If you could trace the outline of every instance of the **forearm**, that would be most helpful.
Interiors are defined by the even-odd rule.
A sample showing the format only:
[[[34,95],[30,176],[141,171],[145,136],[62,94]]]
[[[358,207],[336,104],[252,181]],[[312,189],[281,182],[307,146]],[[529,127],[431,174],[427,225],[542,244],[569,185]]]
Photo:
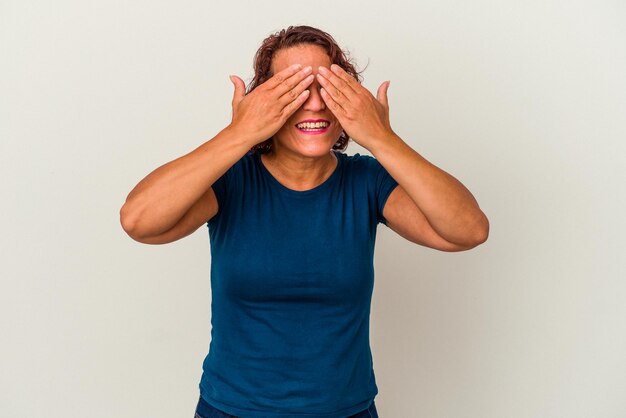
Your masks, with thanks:
[[[374,142],[369,149],[375,157],[407,193],[424,214],[432,227],[441,237],[453,243],[462,244],[484,241],[488,233],[489,224],[485,215],[480,209],[476,200],[467,188],[460,182],[452,176],[429,162],[403,141],[399,136],[390,134],[387,138]]]
[[[125,230],[131,230],[143,235],[157,235],[172,228],[207,190],[222,175],[250,149],[253,143],[236,132],[229,126],[193,151],[163,165],[153,171],[137,184],[129,194],[120,211],[120,218]]]

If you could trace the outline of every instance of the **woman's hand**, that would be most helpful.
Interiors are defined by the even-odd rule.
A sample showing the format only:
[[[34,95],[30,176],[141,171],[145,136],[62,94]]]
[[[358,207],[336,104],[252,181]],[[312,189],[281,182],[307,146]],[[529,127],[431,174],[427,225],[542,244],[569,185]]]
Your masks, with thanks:
[[[349,74],[336,64],[332,64],[330,70],[325,67],[320,66],[317,76],[318,80],[322,87],[321,92],[322,98],[335,116],[345,131],[355,142],[369,150],[372,143],[393,133],[389,120],[389,110],[387,92],[389,85],[389,81],[382,83],[378,89],[376,98],[365,88]]]
[[[232,115],[231,128],[250,138],[254,145],[264,141],[271,137],[283,126],[286,121],[306,100],[310,93],[307,88],[314,80],[311,67],[302,68],[301,64],[294,64],[278,73],[246,95],[245,90],[245,83],[238,77],[233,75],[230,78],[234,85],[235,89],[232,101]]]

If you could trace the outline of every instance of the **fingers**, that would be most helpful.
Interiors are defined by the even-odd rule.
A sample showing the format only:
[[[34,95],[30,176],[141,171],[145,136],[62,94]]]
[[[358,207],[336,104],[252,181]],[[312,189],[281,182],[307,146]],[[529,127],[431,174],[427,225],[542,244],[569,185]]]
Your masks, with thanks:
[[[390,80],[382,83],[379,87],[377,91],[377,100],[386,107],[388,108],[389,107],[388,103],[388,99],[387,92],[390,84]]]
[[[242,79],[235,75],[228,76],[229,77],[234,86],[234,92],[232,102],[232,107],[236,107],[239,103],[245,96],[245,84]]]
[[[299,72],[302,68],[301,64],[295,64],[277,73],[263,84],[269,89],[274,89],[288,79]],[[297,82],[293,84],[294,86]]]
[[[296,100],[299,104],[298,107],[305,101],[299,102],[302,97],[302,93],[306,91],[307,98],[310,92],[305,89],[314,81],[314,77],[311,73],[313,68],[309,66],[302,69],[300,63],[278,73],[271,79],[273,81],[268,86],[275,85],[271,91],[274,96],[278,96],[277,100],[283,108],[283,112],[291,113],[287,107],[292,105]],[[292,68],[301,68],[300,70],[294,72]],[[281,80],[279,84],[274,84]]]
[[[331,64],[330,69],[332,73],[345,82],[347,86],[349,86],[355,93],[359,93],[361,86],[355,78],[354,78],[337,64]]]
[[[286,94],[290,93],[302,80],[307,78],[312,72],[312,67],[308,66],[295,73],[291,76],[278,85],[273,89],[273,93],[277,95],[277,97],[281,97]],[[292,99],[298,96],[296,95],[292,97]]]
[[[309,90],[304,90],[298,95],[296,99],[284,107],[283,112],[283,116],[285,120],[291,116],[298,109],[302,106],[309,96],[310,92]]]
[[[309,87],[314,80],[314,76],[310,73],[307,77],[302,80],[294,87],[289,90],[279,98],[279,102],[284,106],[288,105],[290,103],[294,100],[304,91]]]
[[[338,102],[334,100],[328,92],[323,88],[321,88],[320,91],[322,98],[326,104],[333,114],[337,116],[339,119],[346,115],[346,111]]]
[[[334,64],[330,66],[336,70],[332,71],[322,66],[319,67],[318,76],[318,80],[320,80],[320,84],[325,81],[324,87],[331,96],[336,99],[340,99],[341,96],[345,96],[348,101],[353,100],[359,93],[360,85],[354,87],[355,80],[350,81],[351,77],[337,66]],[[343,74],[336,74],[335,71],[341,71]]]
[[[338,76],[326,68],[320,66],[317,76],[319,82],[329,98],[346,112],[349,113],[356,107],[358,108],[361,95],[355,92],[348,82]]]

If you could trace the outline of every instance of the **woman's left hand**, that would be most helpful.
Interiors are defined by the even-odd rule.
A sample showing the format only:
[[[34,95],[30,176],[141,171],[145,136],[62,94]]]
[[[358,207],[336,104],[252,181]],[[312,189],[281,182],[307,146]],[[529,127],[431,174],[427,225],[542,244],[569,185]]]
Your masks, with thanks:
[[[369,150],[374,142],[394,133],[390,125],[387,92],[390,81],[383,82],[379,87],[376,98],[355,79],[336,64],[332,64],[330,69],[320,66],[318,70],[317,79],[322,87],[321,94],[322,98],[348,135],[357,143]]]

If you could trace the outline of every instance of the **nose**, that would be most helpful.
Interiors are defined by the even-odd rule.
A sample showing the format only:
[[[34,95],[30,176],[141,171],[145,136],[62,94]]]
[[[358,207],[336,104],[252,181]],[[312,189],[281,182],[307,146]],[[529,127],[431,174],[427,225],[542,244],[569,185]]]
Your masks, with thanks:
[[[303,109],[309,111],[313,112],[317,112],[325,110],[326,108],[325,102],[321,96],[320,90],[320,86],[315,82],[310,85],[309,88],[310,93],[309,96],[303,105]]]

